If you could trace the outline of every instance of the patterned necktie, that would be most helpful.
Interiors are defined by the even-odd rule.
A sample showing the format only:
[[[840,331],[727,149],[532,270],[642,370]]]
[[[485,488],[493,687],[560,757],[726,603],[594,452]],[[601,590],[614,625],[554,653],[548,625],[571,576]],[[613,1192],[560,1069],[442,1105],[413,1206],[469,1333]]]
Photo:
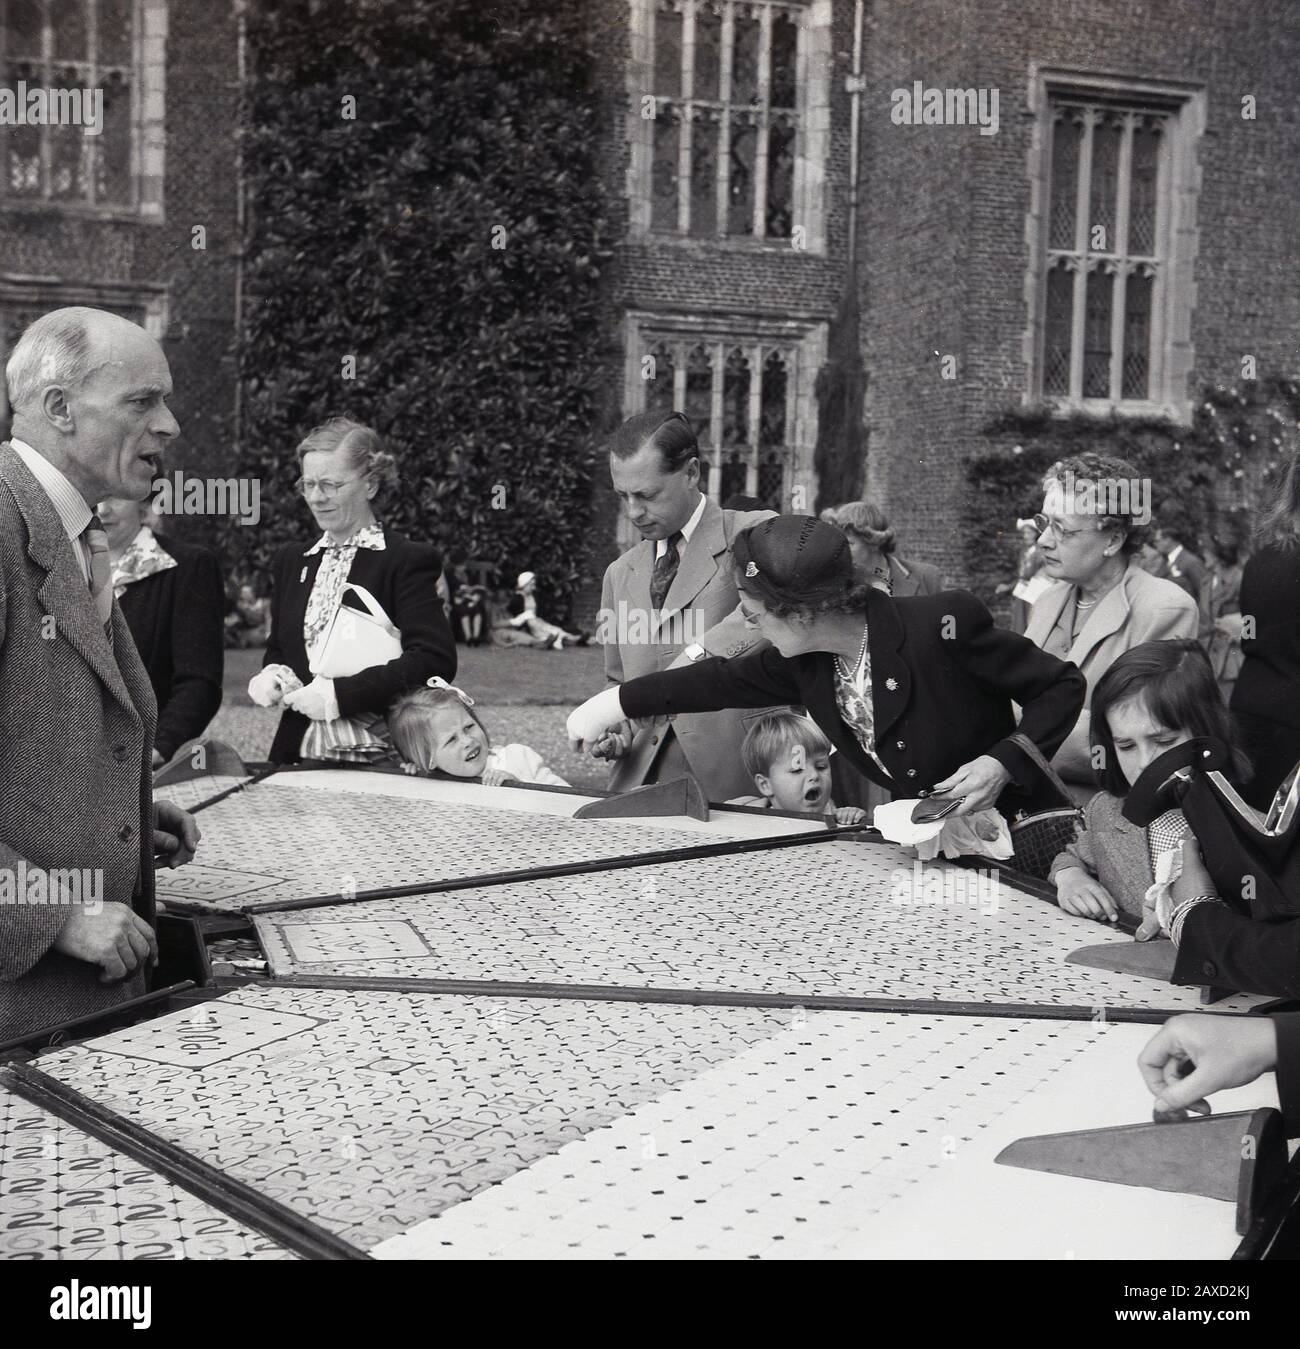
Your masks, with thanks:
[[[655,560],[650,588],[653,609],[661,609],[679,567],[680,559],[678,548],[683,536],[680,531],[673,534],[668,540],[665,552]]]
[[[101,521],[97,515],[93,515],[82,536],[88,547],[90,555],[90,567],[89,588],[94,599],[100,620],[107,632],[110,624],[113,598],[112,571],[107,536]]]

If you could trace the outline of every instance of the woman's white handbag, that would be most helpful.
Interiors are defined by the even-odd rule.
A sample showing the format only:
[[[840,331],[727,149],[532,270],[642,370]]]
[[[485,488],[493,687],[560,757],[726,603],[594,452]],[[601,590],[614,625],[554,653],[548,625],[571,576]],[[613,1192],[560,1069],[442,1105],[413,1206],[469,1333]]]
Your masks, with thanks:
[[[311,654],[309,669],[314,676],[332,679],[350,676],[372,667],[386,664],[402,654],[401,634],[371,593],[363,587],[349,582],[343,587],[338,608]],[[365,607],[365,612],[342,604],[342,596],[350,589]]]

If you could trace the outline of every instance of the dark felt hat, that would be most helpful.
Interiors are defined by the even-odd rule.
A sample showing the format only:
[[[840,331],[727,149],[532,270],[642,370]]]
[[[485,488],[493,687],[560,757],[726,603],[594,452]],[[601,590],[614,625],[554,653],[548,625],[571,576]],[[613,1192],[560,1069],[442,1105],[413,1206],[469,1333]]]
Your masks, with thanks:
[[[841,529],[808,516],[784,515],[769,519],[738,533],[733,544],[733,557],[742,588],[763,597],[793,604],[813,603],[844,594],[853,581],[853,563],[847,538]]]

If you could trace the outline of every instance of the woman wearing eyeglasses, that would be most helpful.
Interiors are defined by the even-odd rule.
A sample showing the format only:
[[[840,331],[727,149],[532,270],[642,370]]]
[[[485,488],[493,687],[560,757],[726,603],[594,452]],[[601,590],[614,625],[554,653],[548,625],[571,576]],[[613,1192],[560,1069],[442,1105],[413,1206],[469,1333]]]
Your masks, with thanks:
[[[271,630],[262,671],[249,684],[250,697],[262,706],[282,705],[285,709],[268,756],[273,763],[293,763],[305,758],[363,765],[386,756],[391,749],[383,712],[398,696],[423,685],[432,675],[452,680],[457,668],[455,645],[437,587],[443,564],[436,548],[406,539],[377,519],[374,506],[397,485],[396,463],[374,430],[344,418],[334,418],[313,430],[296,449],[301,475],[297,484],[322,535],[308,546],[293,544],[278,550],[273,562],[274,589]],[[401,655],[348,676],[331,679],[311,675],[309,652],[318,652],[350,582],[366,589],[401,633]]]
[[[1198,626],[1198,606],[1180,586],[1145,572],[1138,560],[1150,518],[1151,485],[1131,464],[1117,457],[1087,452],[1058,461],[1045,474],[1043,512],[1035,517],[1043,575],[1055,582],[1035,600],[1025,635],[1046,652],[1075,663],[1087,679],[1089,702],[1096,683],[1121,654],[1147,641],[1195,638]],[[1085,800],[1097,791],[1090,758],[1088,704],[1052,762],[1078,801]]]

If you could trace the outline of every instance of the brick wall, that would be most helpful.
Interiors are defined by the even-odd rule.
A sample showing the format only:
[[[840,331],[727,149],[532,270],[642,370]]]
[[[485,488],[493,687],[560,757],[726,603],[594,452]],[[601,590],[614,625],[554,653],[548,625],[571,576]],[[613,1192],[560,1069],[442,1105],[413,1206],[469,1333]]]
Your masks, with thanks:
[[[71,287],[119,283],[167,286],[168,324],[164,345],[176,387],[172,405],[182,429],[169,466],[193,473],[223,472],[231,441],[235,385],[233,355],[236,224],[237,33],[232,0],[146,0],[146,60],[156,56],[165,33],[162,219],[114,220],[70,216],[55,209],[0,212],[0,270],[7,276],[51,278]],[[179,517],[174,532],[199,539],[209,535],[210,522]],[[156,139],[147,136],[143,155],[146,171],[157,168]],[[190,247],[195,225],[207,228],[206,252]],[[157,187],[146,183],[146,202]]]
[[[1022,343],[1027,323],[1025,219],[1030,205],[1028,89],[1031,63],[1204,85],[1208,125],[1199,147],[1201,178],[1192,337],[1194,356],[1190,395],[1204,382],[1237,379],[1241,354],[1256,354],[1261,368],[1295,371],[1300,295],[1294,272],[1300,257],[1300,187],[1292,171],[1300,158],[1300,103],[1294,76],[1300,54],[1300,10],[1286,0],[1256,0],[1213,6],[1176,0],[1076,0],[1068,4],[1026,4],[1021,0],[873,0],[869,27],[860,284],[869,435],[868,478],[871,491],[890,513],[907,552],[939,564],[953,581],[964,577],[966,550],[983,542],[961,538],[957,525],[964,484],[962,460],[993,413],[1019,404],[1028,384]],[[937,87],[999,87],[1000,133],[981,137],[973,127],[896,126],[890,121],[890,91],[918,79]],[[935,351],[958,357],[958,379],[944,382]],[[1258,120],[1241,120],[1243,94],[1258,98]]]

